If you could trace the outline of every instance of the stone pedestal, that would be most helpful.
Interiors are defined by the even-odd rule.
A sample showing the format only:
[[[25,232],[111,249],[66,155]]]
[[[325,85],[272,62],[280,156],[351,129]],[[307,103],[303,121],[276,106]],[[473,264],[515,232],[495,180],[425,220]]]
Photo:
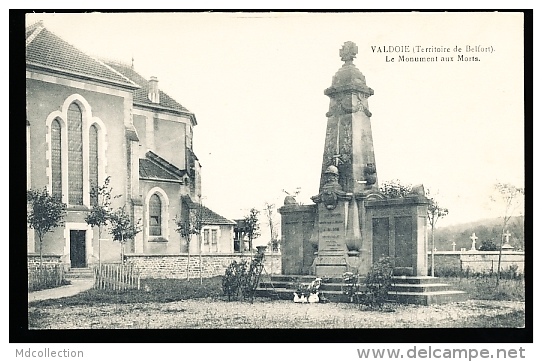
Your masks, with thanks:
[[[348,268],[347,262],[348,252],[345,240],[346,235],[347,213],[348,200],[340,200],[334,209],[328,209],[322,202],[318,206],[318,222],[315,226],[315,231],[318,238],[318,253],[315,262],[315,273],[317,277],[337,275],[342,275]]]
[[[304,275],[313,274],[312,267],[317,249],[318,244],[314,242],[313,233],[317,213],[316,210],[316,205],[299,205],[294,203],[285,205],[277,210],[281,215],[281,236],[282,274],[289,275]]]

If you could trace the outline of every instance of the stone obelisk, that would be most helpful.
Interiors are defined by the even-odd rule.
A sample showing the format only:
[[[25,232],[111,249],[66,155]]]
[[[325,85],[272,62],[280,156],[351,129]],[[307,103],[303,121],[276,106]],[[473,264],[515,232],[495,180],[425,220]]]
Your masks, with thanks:
[[[315,261],[316,275],[338,275],[350,267],[359,268],[363,262],[363,243],[362,226],[364,209],[363,202],[366,195],[379,192],[370,119],[371,115],[368,106],[368,98],[375,93],[366,84],[365,77],[353,63],[358,50],[354,42],[345,42],[339,53],[344,64],[333,77],[331,86],[323,92],[330,98],[329,110],[326,115],[328,119],[323,157],[319,194],[311,199],[318,205],[318,214],[312,240],[318,247],[318,255]]]

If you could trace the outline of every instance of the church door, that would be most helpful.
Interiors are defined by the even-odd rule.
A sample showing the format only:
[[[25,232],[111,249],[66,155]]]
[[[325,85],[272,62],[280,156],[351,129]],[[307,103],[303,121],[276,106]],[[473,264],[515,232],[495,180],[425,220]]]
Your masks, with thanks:
[[[70,252],[71,268],[79,268],[86,267],[86,239],[85,241],[86,231],[84,230],[70,230]]]

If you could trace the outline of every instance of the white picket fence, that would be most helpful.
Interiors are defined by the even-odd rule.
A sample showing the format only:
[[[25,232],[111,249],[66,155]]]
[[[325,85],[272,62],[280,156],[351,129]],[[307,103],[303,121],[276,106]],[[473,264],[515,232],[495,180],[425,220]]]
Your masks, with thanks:
[[[131,264],[126,265],[120,264],[102,264],[101,269],[98,265],[94,269],[94,288],[98,289],[115,290],[140,289],[140,272]]]

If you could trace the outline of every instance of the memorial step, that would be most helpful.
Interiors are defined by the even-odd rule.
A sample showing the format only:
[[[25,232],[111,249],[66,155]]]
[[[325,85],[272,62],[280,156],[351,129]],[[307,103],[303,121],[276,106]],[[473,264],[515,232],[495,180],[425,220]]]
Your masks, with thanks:
[[[393,277],[394,282],[388,295],[390,301],[406,304],[416,304],[423,305],[440,304],[464,301],[468,299],[468,294],[462,291],[452,290],[451,286],[447,284],[438,282],[439,278],[421,276],[423,277]],[[315,280],[316,276],[288,275],[272,275],[269,281],[261,281],[256,291],[256,296],[267,297],[277,296],[281,299],[289,300],[293,298],[298,283],[307,284]],[[349,298],[344,294],[343,290],[345,286],[342,278],[323,278],[320,291],[325,298],[331,302],[350,302]],[[364,286],[359,287],[363,290]]]

